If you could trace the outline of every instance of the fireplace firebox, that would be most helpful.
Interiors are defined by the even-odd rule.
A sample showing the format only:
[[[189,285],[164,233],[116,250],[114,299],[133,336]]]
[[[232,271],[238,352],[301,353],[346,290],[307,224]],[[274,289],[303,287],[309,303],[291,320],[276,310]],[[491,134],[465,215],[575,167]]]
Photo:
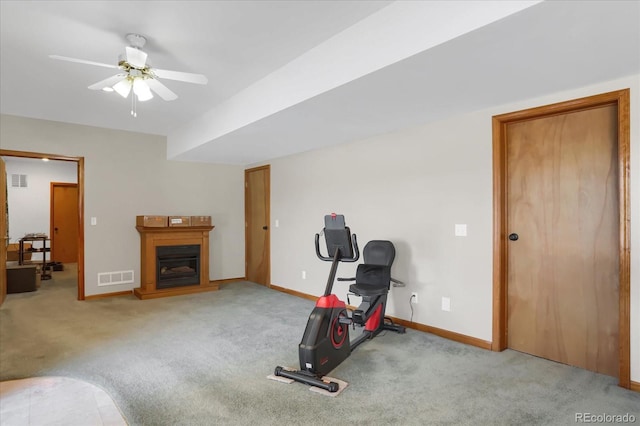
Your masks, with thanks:
[[[174,246],[160,246],[156,247],[156,288],[160,289],[194,285],[200,285],[200,245],[178,245]]]

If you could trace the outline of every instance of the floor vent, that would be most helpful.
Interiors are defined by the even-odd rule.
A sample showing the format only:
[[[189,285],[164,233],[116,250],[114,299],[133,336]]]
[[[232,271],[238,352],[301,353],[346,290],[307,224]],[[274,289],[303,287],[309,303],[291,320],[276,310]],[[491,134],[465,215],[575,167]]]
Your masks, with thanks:
[[[124,284],[133,283],[134,281],[134,271],[130,270],[131,271],[118,271],[112,272],[98,273],[98,286],[103,286]]]

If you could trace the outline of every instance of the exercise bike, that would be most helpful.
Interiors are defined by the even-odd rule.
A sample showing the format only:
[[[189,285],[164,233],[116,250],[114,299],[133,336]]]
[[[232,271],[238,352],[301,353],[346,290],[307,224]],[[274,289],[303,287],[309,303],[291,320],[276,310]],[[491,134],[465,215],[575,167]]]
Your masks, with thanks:
[[[330,214],[325,216],[325,227],[323,231],[329,256],[323,256],[320,251],[319,234],[315,236],[316,255],[320,260],[333,262],[331,268],[324,294],[317,302],[308,320],[299,348],[300,370],[289,370],[277,365],[274,375],[280,376],[323,389],[333,393],[339,390],[339,383],[321,379],[350,355],[351,351],[366,340],[371,339],[385,329],[405,334],[406,328],[385,320],[385,312],[388,291],[392,282],[395,286],[404,284],[390,277],[391,267],[395,257],[395,248],[390,241],[375,240],[368,242],[363,251],[364,263],[357,266],[356,278],[338,278],[338,281],[356,281],[349,288],[350,292],[362,298],[360,306],[349,316],[345,303],[331,293],[339,262],[356,262],[359,258],[359,253],[356,235],[350,233],[343,215]],[[361,335],[350,342],[349,325],[364,327]]]

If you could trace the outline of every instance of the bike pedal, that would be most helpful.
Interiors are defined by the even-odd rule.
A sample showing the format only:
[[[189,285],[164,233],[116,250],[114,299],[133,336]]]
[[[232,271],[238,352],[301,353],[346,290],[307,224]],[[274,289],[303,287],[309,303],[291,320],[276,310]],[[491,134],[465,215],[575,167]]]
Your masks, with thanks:
[[[364,312],[360,310],[355,310],[353,313],[352,318],[353,322],[360,325],[364,324],[365,320],[364,319]]]

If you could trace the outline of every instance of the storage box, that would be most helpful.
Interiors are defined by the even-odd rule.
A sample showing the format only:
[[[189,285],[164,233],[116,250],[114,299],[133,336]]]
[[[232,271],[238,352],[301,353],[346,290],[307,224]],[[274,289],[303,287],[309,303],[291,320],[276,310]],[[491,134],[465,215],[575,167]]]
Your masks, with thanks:
[[[167,216],[136,216],[136,226],[147,227],[167,227]]]
[[[35,291],[37,288],[37,270],[36,265],[22,265],[12,264],[7,266],[7,294],[27,292]]]
[[[19,261],[19,243],[10,243],[7,248],[7,261]],[[23,260],[27,261],[31,259],[32,254],[30,250],[32,246],[31,243],[26,243],[25,241],[24,246],[24,251]]]
[[[168,226],[171,227],[186,227],[190,226],[190,216],[169,216],[168,219]]]
[[[211,216],[191,216],[190,219],[191,226],[211,226],[212,220],[211,221]]]

